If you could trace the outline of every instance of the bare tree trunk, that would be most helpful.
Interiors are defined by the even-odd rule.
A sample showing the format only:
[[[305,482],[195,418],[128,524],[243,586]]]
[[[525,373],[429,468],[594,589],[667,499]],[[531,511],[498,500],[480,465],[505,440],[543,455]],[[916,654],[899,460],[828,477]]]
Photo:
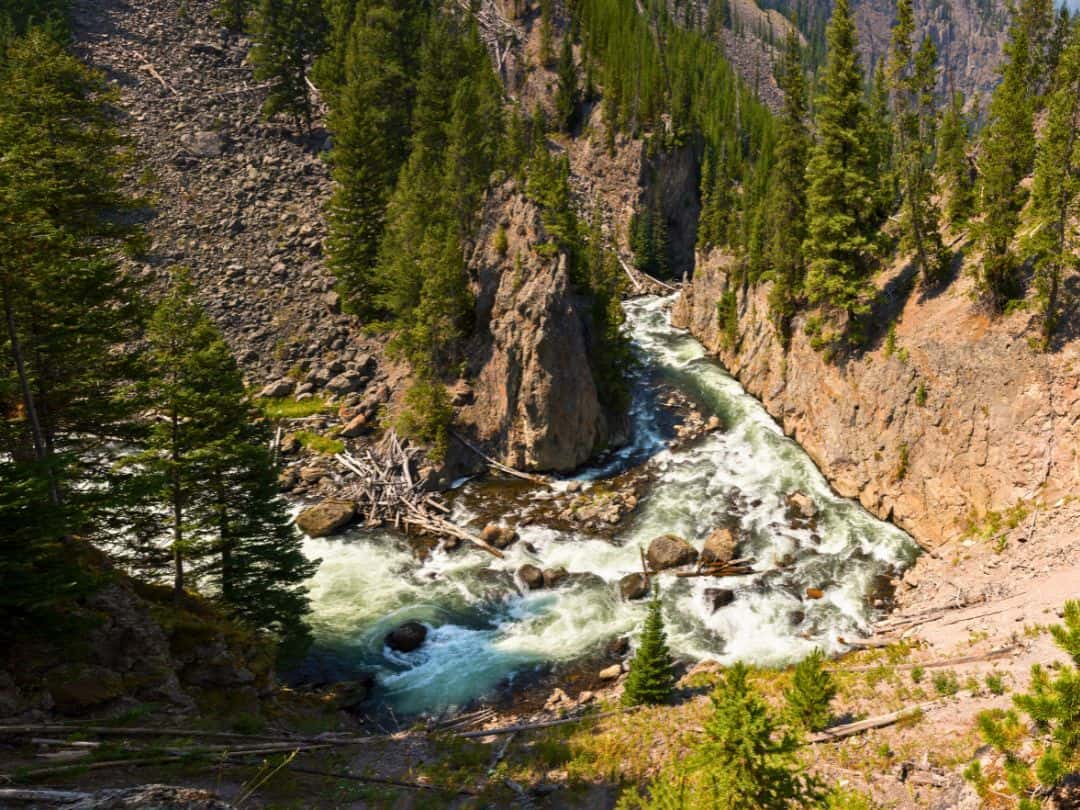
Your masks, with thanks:
[[[47,474],[50,502],[55,506],[60,504],[59,493],[52,468],[49,464],[49,454],[42,431],[35,400],[26,370],[20,341],[16,327],[11,298],[10,290],[5,284],[3,291],[5,318],[12,356],[20,383],[21,392],[31,431],[36,460],[44,465]]]

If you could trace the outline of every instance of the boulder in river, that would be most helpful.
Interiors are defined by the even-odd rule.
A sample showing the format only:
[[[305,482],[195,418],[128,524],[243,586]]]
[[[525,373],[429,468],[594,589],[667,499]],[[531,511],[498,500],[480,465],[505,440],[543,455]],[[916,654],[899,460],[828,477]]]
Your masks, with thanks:
[[[654,539],[650,544],[646,553],[646,557],[650,570],[659,571],[694,563],[698,557],[698,551],[684,539],[674,534],[665,534]]]
[[[706,602],[712,613],[732,603],[735,598],[735,591],[725,588],[707,588],[704,592]]]
[[[391,631],[385,638],[385,642],[388,647],[399,652],[410,652],[421,646],[426,639],[427,629],[424,625],[416,621],[408,621]]]
[[[816,600],[824,597],[824,592],[822,589],[813,587],[807,587],[805,593],[807,598]]]
[[[621,676],[622,672],[621,664],[614,664],[601,670],[598,674],[598,678],[603,681],[612,681],[617,679]]]
[[[795,491],[787,496],[786,503],[791,516],[808,520],[813,519],[818,513],[818,508],[812,499],[807,495],[800,491]]]
[[[311,537],[323,537],[332,535],[339,532],[351,522],[355,515],[355,504],[349,501],[335,500],[327,500],[304,510],[296,517],[296,524],[304,533]]]
[[[518,534],[516,530],[510,527],[502,526],[495,524],[488,524],[483,529],[481,535],[482,540],[496,548],[501,549],[506,549],[518,539]]]
[[[543,585],[548,588],[555,588],[568,577],[568,573],[566,569],[562,567],[556,567],[558,568],[546,569],[543,570]]]
[[[701,555],[701,560],[706,563],[718,563],[725,564],[734,559],[737,542],[734,534],[729,528],[717,528],[710,533],[705,542]]]
[[[622,598],[626,600],[636,600],[645,597],[648,593],[648,581],[644,574],[640,573],[631,573],[621,578],[619,582],[619,587]]]
[[[529,590],[538,590],[545,587],[545,576],[541,569],[534,565],[530,564],[525,564],[518,569],[517,574],[525,586]]]

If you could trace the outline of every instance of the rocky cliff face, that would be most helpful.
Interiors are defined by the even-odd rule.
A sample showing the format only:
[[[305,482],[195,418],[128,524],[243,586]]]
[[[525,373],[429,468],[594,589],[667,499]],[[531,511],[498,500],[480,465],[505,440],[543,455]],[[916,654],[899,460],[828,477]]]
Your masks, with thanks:
[[[1027,344],[1029,314],[1020,313],[991,322],[973,307],[963,278],[935,297],[923,298],[917,292],[898,304],[895,349],[890,355],[883,341],[866,352],[835,364],[825,363],[796,322],[790,349],[785,353],[767,316],[767,286],[739,295],[739,337],[734,350],[725,349],[718,327],[716,305],[729,277],[723,256],[702,257],[694,280],[675,307],[674,322],[699,338],[809,453],[841,494],[858,498],[873,514],[893,520],[927,546],[937,546],[985,519],[988,512],[1006,510],[1020,502],[1039,502],[1047,508],[1080,489],[1080,342],[1073,328],[1063,346],[1049,354],[1036,353]],[[905,288],[907,268],[897,267],[882,281],[886,288]]]
[[[609,420],[604,413],[589,364],[588,304],[572,291],[565,255],[545,255],[537,248],[547,240],[538,208],[509,185],[496,190],[487,202],[483,226],[469,262],[476,282],[476,341],[470,352],[470,391],[462,398],[469,403],[459,410],[459,420],[504,463],[522,469],[566,471],[581,465],[610,438]]]

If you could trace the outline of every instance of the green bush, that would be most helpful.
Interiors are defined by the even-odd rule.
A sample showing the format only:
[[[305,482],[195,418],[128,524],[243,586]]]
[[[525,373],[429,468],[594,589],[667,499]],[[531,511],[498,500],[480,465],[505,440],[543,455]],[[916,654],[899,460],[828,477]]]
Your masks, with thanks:
[[[836,695],[837,689],[830,673],[824,668],[825,656],[822,650],[818,648],[800,662],[795,669],[792,687],[785,691],[788,713],[793,721],[809,731],[820,731],[828,725],[831,719],[830,703]]]
[[[439,460],[444,458],[449,446],[450,430],[453,419],[453,411],[449,396],[444,386],[438,382],[421,378],[415,381],[406,393],[404,407],[396,421],[396,428],[402,435],[428,445],[430,457]]]

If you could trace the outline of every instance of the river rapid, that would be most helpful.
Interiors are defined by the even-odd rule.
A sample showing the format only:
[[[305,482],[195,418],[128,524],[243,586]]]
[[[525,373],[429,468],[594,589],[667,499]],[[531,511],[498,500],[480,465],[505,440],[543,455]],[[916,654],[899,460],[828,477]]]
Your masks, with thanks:
[[[842,637],[852,638],[870,629],[875,599],[891,577],[914,561],[918,548],[909,536],[834,493],[804,451],[782,433],[760,403],[706,354],[694,337],[669,325],[670,298],[644,297],[626,303],[627,324],[642,366],[635,372],[630,441],[620,452],[575,476],[584,490],[632,465],[650,465],[651,488],[613,540],[535,523],[518,528],[521,538],[501,560],[467,547],[449,553],[438,548],[421,563],[406,540],[389,532],[356,530],[342,537],[306,540],[304,552],[323,561],[310,584],[318,666],[344,679],[369,670],[377,674],[376,703],[401,715],[447,711],[491,694],[542,667],[575,661],[595,652],[614,637],[637,632],[646,604],[621,600],[617,580],[640,569],[639,548],[661,533],[676,533],[698,547],[716,526],[739,528],[739,556],[754,556],[761,573],[728,579],[659,577],[669,644],[678,657],[775,665],[791,663],[818,646],[832,653],[843,649]],[[725,428],[677,450],[669,447],[664,407],[655,395],[656,380],[675,387],[724,421]],[[565,567],[573,576],[553,590],[526,591],[513,575],[525,562],[545,568]],[[391,651],[382,644],[387,631],[409,619],[428,625],[427,642],[408,655]],[[797,490],[809,495],[820,510],[814,525],[795,528],[787,518],[786,496]],[[705,591],[720,586],[736,591],[733,603],[714,611]],[[466,496],[455,499],[455,519],[480,523]],[[518,492],[520,501],[550,499],[550,488],[538,486]],[[823,599],[805,599],[807,587],[823,589]]]

